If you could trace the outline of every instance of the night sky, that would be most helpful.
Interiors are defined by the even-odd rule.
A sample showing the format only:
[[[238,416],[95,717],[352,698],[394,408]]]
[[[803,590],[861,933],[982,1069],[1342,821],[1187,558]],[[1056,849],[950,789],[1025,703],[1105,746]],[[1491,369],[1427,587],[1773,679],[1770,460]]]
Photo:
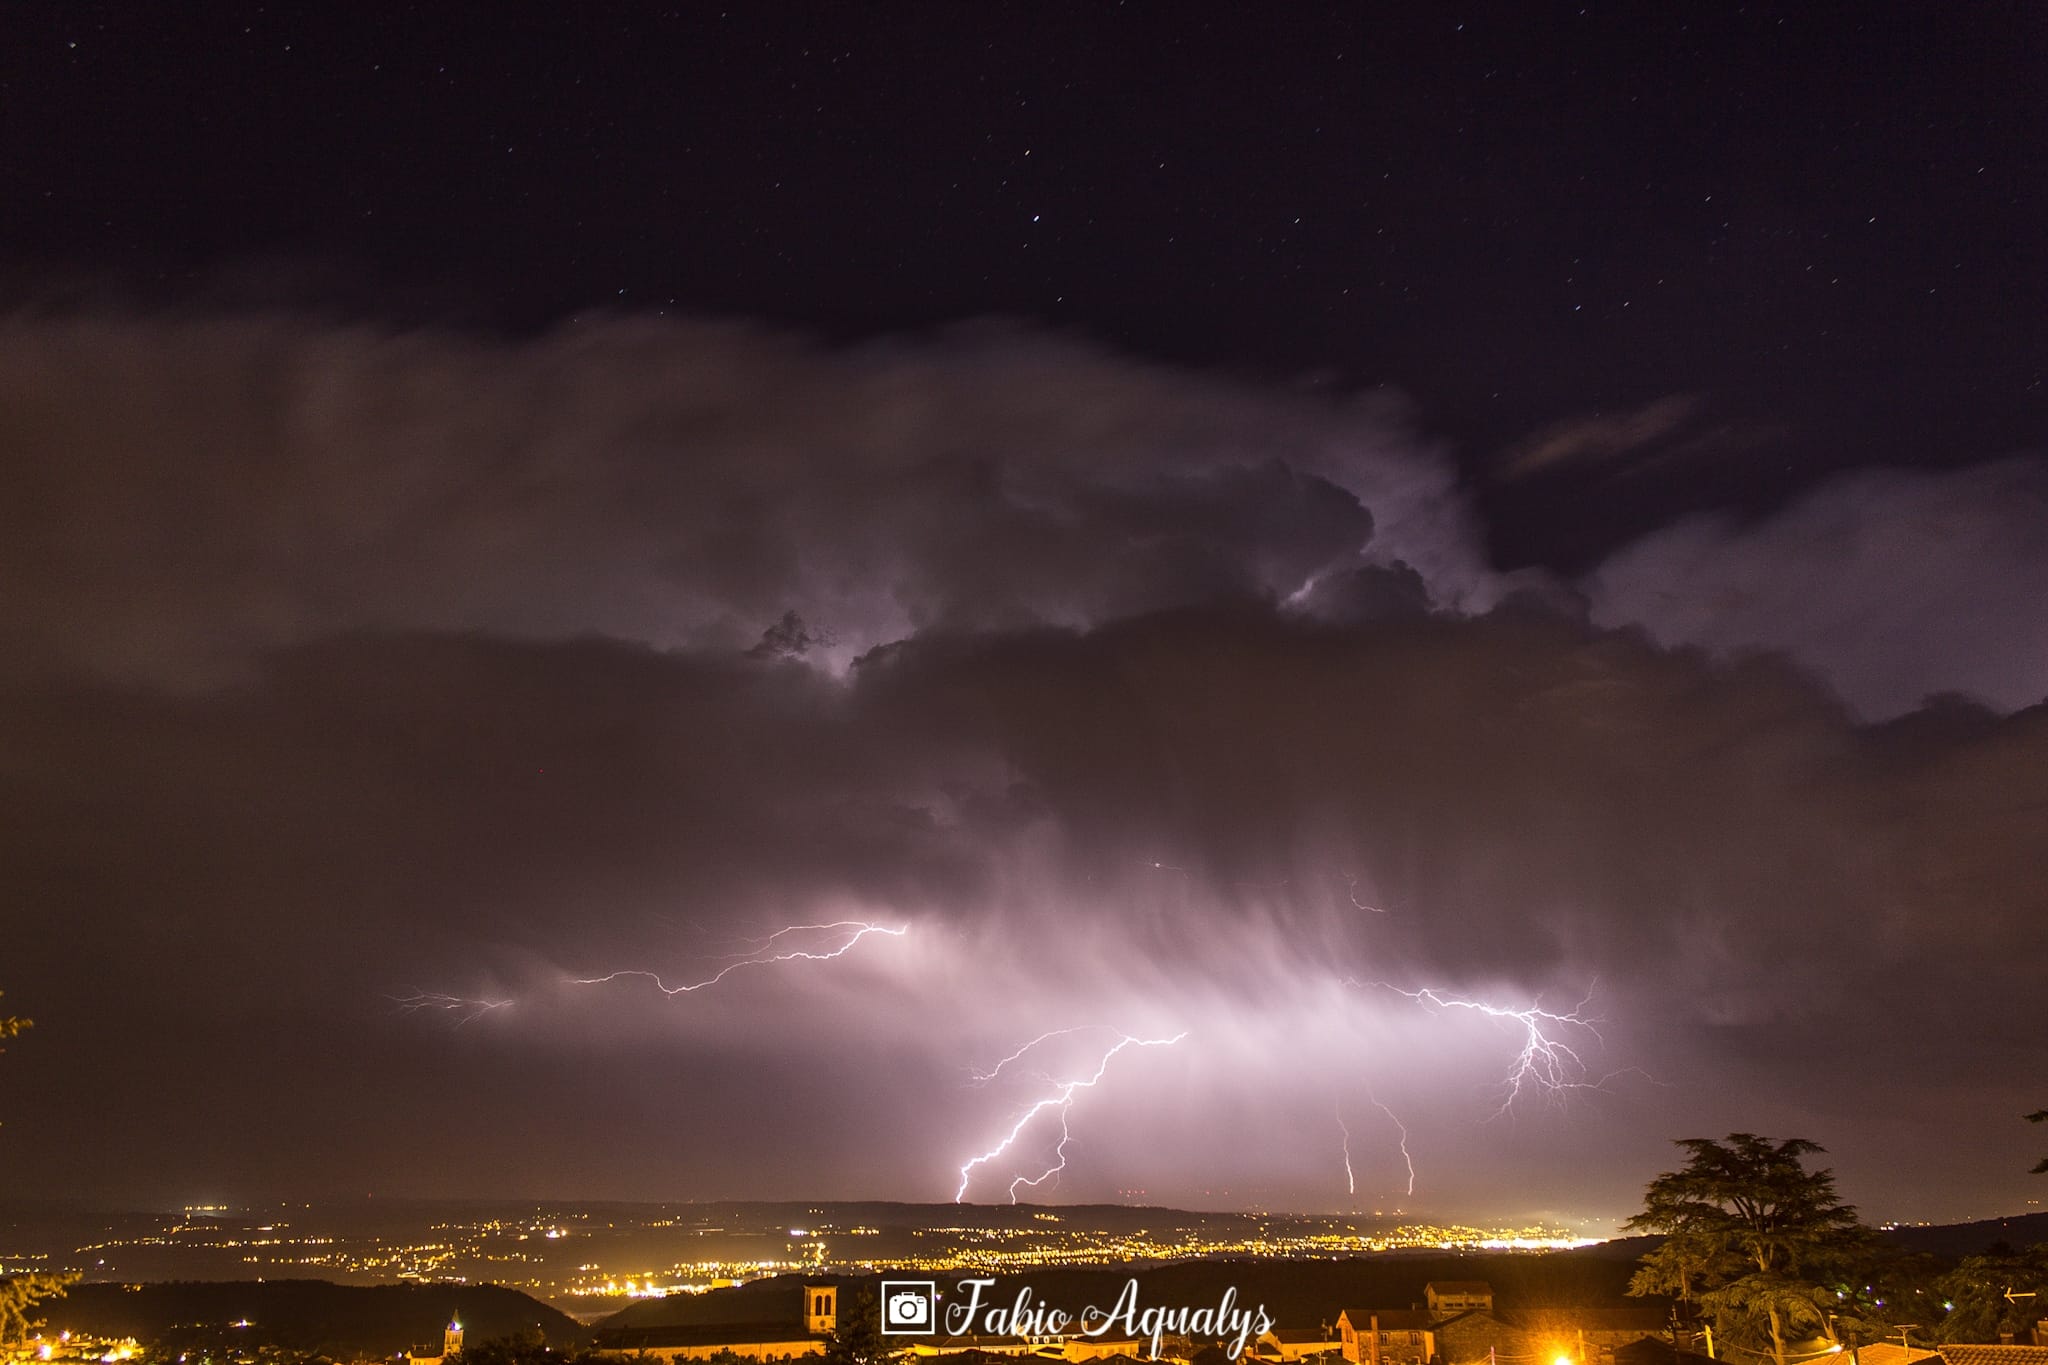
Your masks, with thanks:
[[[1672,1139],[1739,1129],[1822,1141],[1846,1193],[1877,1218],[2010,1213],[2038,1199],[2042,965],[2048,962],[2048,16],[2038,6],[0,5],[0,991],[37,1025],[0,1059],[0,1161],[55,1193],[171,1204],[370,1193],[544,1196],[1112,1200],[1451,1215],[1631,1213]]]

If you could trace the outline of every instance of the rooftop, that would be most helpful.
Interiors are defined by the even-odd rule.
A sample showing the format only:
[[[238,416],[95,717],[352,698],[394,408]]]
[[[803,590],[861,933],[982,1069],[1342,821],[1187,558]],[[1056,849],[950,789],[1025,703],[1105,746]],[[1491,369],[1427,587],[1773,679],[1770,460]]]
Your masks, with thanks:
[[[1379,1330],[1422,1330],[1430,1328],[1436,1320],[1433,1315],[1425,1311],[1407,1308],[1345,1308],[1341,1315],[1348,1319],[1355,1331],[1369,1331],[1376,1318]]]
[[[1946,1365],[2048,1365],[2048,1346],[2010,1344],[1944,1344],[1937,1349]],[[1865,1346],[1859,1353],[1865,1361],[1869,1361],[1871,1348]]]
[[[773,1342],[812,1342],[824,1340],[824,1334],[805,1331],[786,1320],[776,1321],[669,1325],[640,1328],[618,1328],[599,1331],[593,1345],[600,1350],[647,1350],[680,1347]]]

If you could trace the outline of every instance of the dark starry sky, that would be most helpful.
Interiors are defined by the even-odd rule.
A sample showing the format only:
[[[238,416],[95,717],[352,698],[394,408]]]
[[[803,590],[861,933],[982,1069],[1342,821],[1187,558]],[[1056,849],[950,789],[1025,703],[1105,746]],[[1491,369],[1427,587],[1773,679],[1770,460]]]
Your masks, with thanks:
[[[11,4],[0,7],[0,174],[10,189],[0,251],[24,292],[70,287],[304,303],[380,317],[527,330],[603,309],[743,315],[854,337],[996,314],[1048,324],[1156,357],[1326,385],[1389,385],[1415,400],[1417,427],[1449,441],[1487,516],[1495,559],[1571,570],[1693,506],[1766,510],[1831,471],[1868,464],[1962,465],[2038,445],[2048,416],[2042,88],[2048,19],[2028,5],[819,5],[815,6]],[[1673,395],[1693,405],[1687,438],[1651,471],[1499,476],[1507,454],[1553,424],[1632,411]]]

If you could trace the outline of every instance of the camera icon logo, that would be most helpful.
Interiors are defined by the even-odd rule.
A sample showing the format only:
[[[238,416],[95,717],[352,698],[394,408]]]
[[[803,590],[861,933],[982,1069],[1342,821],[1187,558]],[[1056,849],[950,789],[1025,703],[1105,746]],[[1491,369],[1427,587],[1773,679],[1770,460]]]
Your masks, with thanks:
[[[881,1332],[885,1335],[936,1335],[936,1282],[927,1281],[884,1280],[881,1284]]]

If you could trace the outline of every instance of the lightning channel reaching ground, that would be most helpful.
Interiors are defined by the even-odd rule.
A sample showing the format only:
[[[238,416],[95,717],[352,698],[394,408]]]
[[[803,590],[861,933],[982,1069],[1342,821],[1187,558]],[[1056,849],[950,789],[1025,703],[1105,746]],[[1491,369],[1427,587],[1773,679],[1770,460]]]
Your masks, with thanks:
[[[1035,1188],[1066,1169],[1066,1150],[1072,1139],[1068,1116],[1078,1092],[1093,1088],[1103,1079],[1113,1058],[1127,1048],[1172,1046],[1188,1036],[1185,1031],[1168,1038],[1145,1039],[1119,1033],[1116,1041],[1105,1050],[1091,1074],[1079,1079],[1053,1083],[1053,1093],[1031,1104],[993,1147],[961,1164],[955,1202],[963,1202],[975,1171],[1007,1153],[1039,1115],[1053,1109],[1059,1114],[1060,1138],[1054,1149],[1054,1161],[1036,1176],[1016,1176],[1008,1186],[1011,1202],[1015,1204],[1019,1187]],[[1088,1025],[1046,1032],[1006,1058],[983,1076],[988,1079],[1048,1039],[1088,1031]]]
[[[1408,1144],[1409,1133],[1405,1125],[1392,1109],[1377,1099],[1376,1095],[1368,1088],[1367,1094],[1369,1101],[1383,1113],[1394,1125],[1398,1133],[1398,1146],[1403,1159],[1407,1174],[1406,1194],[1411,1197],[1415,1194],[1416,1172]],[[1348,1155],[1347,1151],[1347,1172],[1348,1168]]]
[[[1391,1108],[1379,1100],[1371,1088],[1367,1086],[1366,1093],[1368,1101],[1392,1122],[1398,1134],[1398,1148],[1403,1159],[1407,1174],[1406,1195],[1413,1197],[1417,1174],[1408,1144],[1408,1129]],[[1341,1148],[1348,1194],[1356,1196],[1356,1181],[1351,1149],[1352,1133],[1343,1113],[1343,1103],[1340,1097],[1336,1107],[1336,1118],[1341,1134]]]
[[[690,983],[671,985],[655,971],[643,969],[623,969],[600,977],[571,979],[574,985],[600,985],[631,977],[645,978],[670,997],[706,989],[744,968],[796,961],[826,961],[840,957],[869,935],[878,934],[900,938],[908,933],[908,926],[887,926],[864,921],[847,920],[824,924],[787,926],[752,942],[755,946],[751,952],[735,956],[714,975]],[[780,950],[775,946],[790,935],[807,932],[838,935],[843,940],[826,950],[795,948]]]
[[[1347,1194],[1356,1195],[1356,1184],[1350,1149],[1350,1131],[1343,1114],[1343,1107],[1341,1097],[1336,1104],[1335,1115],[1342,1137],[1342,1150],[1343,1164],[1347,1182]]]

